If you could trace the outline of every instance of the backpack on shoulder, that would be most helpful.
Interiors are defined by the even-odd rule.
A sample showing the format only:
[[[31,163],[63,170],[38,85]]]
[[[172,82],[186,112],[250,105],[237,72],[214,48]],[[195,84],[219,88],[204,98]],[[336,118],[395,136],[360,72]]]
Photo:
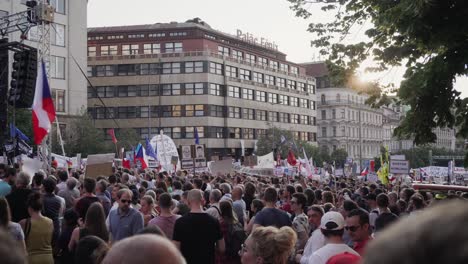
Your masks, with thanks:
[[[232,224],[228,226],[228,235],[226,241],[226,248],[225,255],[229,257],[238,257],[238,252],[242,249],[242,245],[245,241],[247,237],[242,225],[238,222],[239,223]]]

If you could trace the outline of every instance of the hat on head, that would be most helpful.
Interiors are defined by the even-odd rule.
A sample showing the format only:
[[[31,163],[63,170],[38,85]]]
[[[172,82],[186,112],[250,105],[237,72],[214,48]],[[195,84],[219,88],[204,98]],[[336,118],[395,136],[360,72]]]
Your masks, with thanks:
[[[335,255],[327,260],[326,264],[358,264],[361,259],[362,258],[358,256],[347,252],[346,252]]]
[[[321,223],[320,228],[326,230],[339,230],[343,229],[345,225],[345,221],[343,216],[338,212],[331,211],[324,214],[321,219]]]

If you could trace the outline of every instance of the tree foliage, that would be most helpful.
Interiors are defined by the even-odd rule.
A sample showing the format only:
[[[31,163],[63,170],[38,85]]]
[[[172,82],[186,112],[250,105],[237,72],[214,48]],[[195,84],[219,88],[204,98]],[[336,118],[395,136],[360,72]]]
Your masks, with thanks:
[[[468,98],[462,99],[459,92],[455,90],[453,84],[456,77],[468,75],[468,49],[466,38],[468,34],[468,24],[466,20],[468,13],[468,2],[464,0],[409,0],[391,1],[347,0],[331,1],[325,0],[321,10],[336,13],[336,20],[329,23],[310,23],[308,30],[318,36],[311,44],[320,49],[320,53],[327,57],[331,80],[335,85],[348,84],[355,74],[356,70],[365,59],[372,58],[378,65],[371,70],[382,71],[394,66],[406,66],[406,72],[397,92],[402,104],[412,107],[395,132],[399,138],[413,138],[417,145],[434,142],[436,138],[433,127],[457,127],[459,137],[468,138]],[[318,1],[298,0],[288,0],[297,16],[307,18],[311,16],[310,3]],[[371,25],[365,32],[366,40],[347,43],[343,41],[353,28]],[[373,99],[380,99],[375,93]]]
[[[335,166],[338,167],[336,168],[343,167],[347,157],[348,157],[348,154],[346,150],[342,149],[335,149],[331,154],[330,159],[335,162]]]
[[[16,109],[15,113],[13,115],[13,107],[9,107],[8,112],[8,119],[11,123],[14,119],[15,121],[15,126],[19,129],[30,139],[32,144],[33,140],[32,121],[32,111],[29,109]]]
[[[464,152],[460,151],[454,151],[448,150],[441,148],[435,148],[427,145],[425,146],[420,146],[413,148],[396,152],[390,155],[405,155],[406,160],[408,160],[411,168],[416,168],[429,166],[431,165],[430,158],[430,152],[432,152],[432,156],[462,156]],[[440,160],[432,159],[432,165],[437,166],[447,166],[449,160]],[[375,157],[375,168],[377,171],[380,167],[380,157]],[[461,165],[462,162],[456,161],[457,166]]]

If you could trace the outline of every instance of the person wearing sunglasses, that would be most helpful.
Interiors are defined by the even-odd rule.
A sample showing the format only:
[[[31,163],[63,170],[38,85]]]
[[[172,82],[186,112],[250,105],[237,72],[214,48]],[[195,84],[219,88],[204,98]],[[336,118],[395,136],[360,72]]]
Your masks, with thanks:
[[[144,222],[143,215],[137,210],[131,207],[130,205],[132,201],[133,192],[128,189],[122,189],[117,192],[117,197],[118,209],[112,209],[109,213],[107,221],[109,225],[109,232],[111,233],[112,241],[115,242],[123,239],[130,236],[134,235],[144,227]]]
[[[351,211],[346,219],[346,224],[345,229],[349,232],[349,236],[350,236],[353,242],[353,249],[361,255],[363,255],[365,249],[368,242],[371,240],[370,233],[369,215],[366,211],[359,209],[355,209]]]
[[[315,251],[309,259],[307,263],[314,264],[326,264],[328,260],[334,256],[347,252],[351,254],[355,255],[359,257],[361,255],[344,243],[342,237],[344,232],[345,226],[345,221],[341,213],[332,211],[329,212],[325,213],[321,219],[321,223],[320,227],[321,231],[325,237],[326,241],[326,245]]]

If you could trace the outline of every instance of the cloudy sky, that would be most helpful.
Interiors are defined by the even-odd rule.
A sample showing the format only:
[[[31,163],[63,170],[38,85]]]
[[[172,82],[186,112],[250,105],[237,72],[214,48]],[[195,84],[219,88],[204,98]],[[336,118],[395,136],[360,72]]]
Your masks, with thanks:
[[[289,9],[289,3],[285,0],[237,0],[233,1],[221,0],[169,0],[165,1],[159,0],[88,0],[88,27],[109,26],[161,23],[174,21],[183,22],[192,18],[198,17],[205,21],[213,28],[231,34],[235,34],[237,29],[250,33],[260,38],[265,38],[277,43],[279,50],[287,54],[288,60],[298,63],[322,60],[317,51],[310,46],[310,41],[313,36],[306,31],[310,21],[319,22],[327,21],[333,18],[321,12],[319,6],[313,6],[313,16],[307,20],[295,17],[294,12]],[[392,82],[398,83],[401,79],[404,69],[391,69],[393,70],[373,75],[361,76],[366,79],[378,79],[386,83]],[[462,97],[468,97],[468,78],[463,78],[456,82],[457,90],[462,91]],[[360,36],[357,32],[352,38]]]

